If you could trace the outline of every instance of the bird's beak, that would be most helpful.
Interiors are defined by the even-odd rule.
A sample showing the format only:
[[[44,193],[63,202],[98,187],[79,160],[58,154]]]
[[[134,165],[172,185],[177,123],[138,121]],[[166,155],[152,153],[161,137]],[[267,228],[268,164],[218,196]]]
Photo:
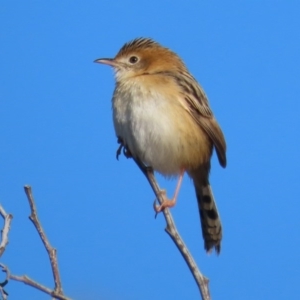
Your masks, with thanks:
[[[94,60],[95,63],[99,63],[108,65],[114,67],[116,67],[118,65],[116,61],[113,60],[115,59],[107,58],[102,58]]]

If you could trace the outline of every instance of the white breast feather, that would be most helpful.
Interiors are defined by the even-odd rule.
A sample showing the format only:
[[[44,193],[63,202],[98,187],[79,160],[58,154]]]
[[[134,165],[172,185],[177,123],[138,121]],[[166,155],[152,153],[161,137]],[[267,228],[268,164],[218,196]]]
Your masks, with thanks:
[[[140,89],[138,95],[133,98],[130,93],[122,93],[122,95],[115,95],[113,107],[114,109],[114,123],[116,134],[124,140],[132,154],[140,158],[143,162],[152,167],[157,171],[166,175],[177,175],[180,171],[177,156],[180,149],[180,143],[177,132],[174,118],[171,118],[169,111],[170,102],[162,97],[157,91],[148,91],[143,93]]]

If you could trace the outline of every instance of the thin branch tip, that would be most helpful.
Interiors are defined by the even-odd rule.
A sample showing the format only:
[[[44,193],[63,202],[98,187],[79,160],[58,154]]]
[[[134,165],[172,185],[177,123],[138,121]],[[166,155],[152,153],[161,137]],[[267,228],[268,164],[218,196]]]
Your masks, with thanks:
[[[169,209],[165,208],[162,212],[165,218],[166,222],[166,226],[165,230],[171,238],[175,244],[189,268],[195,280],[200,292],[200,294],[203,300],[209,300],[211,299],[208,285],[209,281],[200,271],[196,263],[184,242],[179,233],[175,225],[173,218]],[[163,200],[161,190],[155,178],[153,169],[144,165],[139,159],[133,157],[133,159],[141,171],[145,176],[149,183],[159,203],[162,204]]]

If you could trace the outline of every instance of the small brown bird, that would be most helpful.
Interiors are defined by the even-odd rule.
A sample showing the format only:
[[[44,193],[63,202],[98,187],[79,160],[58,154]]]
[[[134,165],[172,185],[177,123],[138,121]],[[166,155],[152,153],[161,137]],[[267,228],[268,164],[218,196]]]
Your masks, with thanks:
[[[105,58],[95,60],[95,62],[112,66],[115,72],[116,85],[112,99],[113,111],[113,118],[116,135],[132,156],[137,158],[158,172],[166,176],[178,176],[178,181],[172,201],[166,198],[161,206],[154,206],[157,212],[175,205],[184,173],[187,172],[192,179],[195,187],[206,251],[210,252],[214,247],[219,254],[222,235],[222,228],[218,212],[209,182],[210,161],[214,147],[221,166],[226,167],[226,143],[222,132],[209,106],[208,100],[203,90],[187,69],[185,65],[178,55],[149,38],[138,38],[125,44],[113,59]]]

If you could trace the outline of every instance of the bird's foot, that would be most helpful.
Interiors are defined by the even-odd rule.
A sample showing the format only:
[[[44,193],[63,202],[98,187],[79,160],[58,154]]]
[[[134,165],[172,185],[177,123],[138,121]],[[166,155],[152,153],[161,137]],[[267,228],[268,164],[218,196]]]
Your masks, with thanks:
[[[155,217],[156,217],[158,213],[162,212],[165,208],[170,208],[175,206],[176,202],[176,197],[173,197],[173,199],[168,199],[166,195],[166,191],[164,190],[160,190],[159,194],[160,194],[163,200],[163,201],[160,205],[156,205],[156,203],[157,199],[154,200],[153,207],[156,213]]]
[[[132,155],[130,151],[124,143],[122,139],[119,136],[117,141],[120,145],[117,150],[116,153],[116,157],[118,161],[119,159],[119,155],[120,157],[122,151],[123,149],[123,153],[126,158],[132,158]]]

